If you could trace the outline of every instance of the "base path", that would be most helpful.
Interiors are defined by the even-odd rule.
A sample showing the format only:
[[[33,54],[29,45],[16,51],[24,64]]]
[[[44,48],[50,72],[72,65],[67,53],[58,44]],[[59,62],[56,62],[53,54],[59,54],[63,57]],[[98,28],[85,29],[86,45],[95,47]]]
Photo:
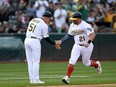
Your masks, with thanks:
[[[95,84],[93,85],[68,85],[56,86],[33,86],[36,87],[116,87],[116,84]]]

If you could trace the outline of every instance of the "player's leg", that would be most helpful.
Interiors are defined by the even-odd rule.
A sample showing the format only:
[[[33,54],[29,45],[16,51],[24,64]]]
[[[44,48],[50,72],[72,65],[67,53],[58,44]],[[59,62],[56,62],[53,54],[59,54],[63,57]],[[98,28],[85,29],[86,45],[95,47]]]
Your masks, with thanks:
[[[82,60],[84,65],[87,66],[91,66],[92,63],[92,67],[93,66],[96,66],[95,62],[93,62],[95,61],[91,62],[90,58],[93,50],[93,44],[90,44],[88,48],[83,47],[81,50],[82,54]]]
[[[91,43],[88,48],[83,48],[82,51],[82,57],[83,63],[85,66],[89,66],[94,67],[97,69],[98,73],[101,73],[102,72],[100,62],[99,61],[95,62],[94,60],[90,60],[93,49],[93,44]],[[99,67],[100,69],[101,70],[98,69]]]
[[[63,82],[67,84],[69,84],[70,80],[70,77],[72,73],[74,70],[74,66],[78,59],[80,55],[80,53],[79,46],[75,44],[72,49],[71,54],[71,56],[69,60],[68,68],[66,76],[62,79]]]
[[[26,39],[25,42],[25,49],[27,61],[28,66],[28,70],[30,82],[31,84],[33,81],[33,77],[34,79],[33,72],[33,65],[32,56],[31,52],[32,54],[30,46],[28,39]]]
[[[34,39],[33,43],[34,42],[32,45],[32,48],[33,52],[32,50],[33,60],[33,69],[34,79],[34,83],[45,83],[41,81],[40,82],[39,72],[40,68],[40,64],[41,52],[41,45],[39,40],[38,39]]]

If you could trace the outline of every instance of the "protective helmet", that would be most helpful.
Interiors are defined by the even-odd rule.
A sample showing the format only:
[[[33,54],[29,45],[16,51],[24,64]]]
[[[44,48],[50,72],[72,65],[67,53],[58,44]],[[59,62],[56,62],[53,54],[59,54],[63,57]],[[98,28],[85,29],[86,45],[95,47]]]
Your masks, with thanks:
[[[80,12],[74,12],[71,18],[69,19],[72,21],[77,20],[79,17],[81,20],[82,16]]]

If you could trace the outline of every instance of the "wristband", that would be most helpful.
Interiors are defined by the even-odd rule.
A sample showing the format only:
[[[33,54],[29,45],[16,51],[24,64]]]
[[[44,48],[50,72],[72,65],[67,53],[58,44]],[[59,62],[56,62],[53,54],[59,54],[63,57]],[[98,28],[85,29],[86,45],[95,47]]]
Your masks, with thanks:
[[[90,40],[89,39],[87,43],[89,44],[93,41]]]

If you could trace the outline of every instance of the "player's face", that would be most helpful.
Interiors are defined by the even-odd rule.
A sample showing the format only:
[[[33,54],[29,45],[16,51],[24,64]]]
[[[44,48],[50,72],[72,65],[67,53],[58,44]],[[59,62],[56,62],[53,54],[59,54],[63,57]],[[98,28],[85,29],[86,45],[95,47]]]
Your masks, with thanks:
[[[78,20],[73,20],[73,23],[76,24],[78,23]]]
[[[74,20],[73,23],[78,25],[79,24],[81,23],[81,19],[76,19],[78,20]]]
[[[52,21],[53,23],[53,18],[51,16],[49,19],[49,25]]]
[[[50,22],[51,21],[49,17],[48,21]]]
[[[46,17],[46,23],[49,24],[51,20],[49,17]]]

